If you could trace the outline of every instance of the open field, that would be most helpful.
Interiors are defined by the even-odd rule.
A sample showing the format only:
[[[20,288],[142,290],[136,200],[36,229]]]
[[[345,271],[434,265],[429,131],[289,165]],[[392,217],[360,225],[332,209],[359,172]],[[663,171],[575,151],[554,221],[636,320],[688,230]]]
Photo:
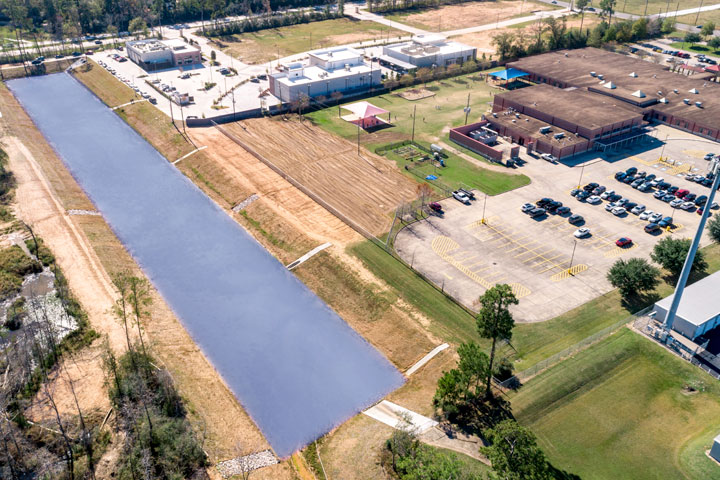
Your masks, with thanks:
[[[720,55],[720,50],[715,50],[705,45],[701,44],[694,44],[683,42],[674,42],[670,44],[670,48],[681,50],[690,51],[698,53],[702,53],[708,55]]]
[[[716,25],[720,24],[720,9],[715,10],[707,11],[700,13],[698,18],[697,13],[693,14],[685,15],[677,17],[676,22],[681,23],[692,25],[702,25],[707,22],[711,21],[716,23]],[[693,3],[692,1],[687,3]],[[697,29],[697,30],[699,34],[699,29]],[[683,2],[681,5],[685,4]],[[713,4],[717,2],[712,2]],[[681,9],[685,7],[681,7]]]
[[[530,26],[536,22],[532,21],[513,25],[509,27],[474,33],[451,37],[452,40],[467,44],[478,48],[478,55],[482,52],[495,52],[495,47],[492,43],[493,37],[501,33],[509,32],[518,35],[522,35],[531,36]],[[591,28],[600,22],[599,17],[591,14],[586,14],[584,20],[581,21],[580,14],[565,16],[567,28],[580,28],[581,23],[583,30]]]
[[[387,19],[399,22],[413,27],[435,32],[459,29],[488,24],[523,16],[530,16],[533,12],[554,10],[560,7],[538,2],[515,0],[503,0],[490,2],[481,1],[452,5],[444,5],[437,8],[431,8],[405,11],[400,13],[393,13],[382,15]]]
[[[415,112],[415,141],[428,147],[432,143],[457,146],[448,140],[449,128],[464,124],[465,117],[463,110],[470,95],[470,105],[473,110],[468,122],[476,121],[486,109],[492,93],[499,90],[482,81],[477,73],[439,81],[430,82],[424,87],[436,95],[413,101],[408,101],[400,96],[407,88],[374,97],[369,102],[390,112],[392,125],[371,133],[360,132],[360,143],[372,150],[383,145],[411,139],[413,128],[413,112]],[[501,193],[529,183],[529,178],[512,170],[494,165],[488,165],[489,161],[457,156],[448,152],[447,167],[436,172],[428,164],[429,172],[439,176],[441,181],[456,188],[460,182],[490,194]],[[337,107],[330,107],[307,114],[314,123],[340,136],[352,141],[357,138],[357,127],[338,117]],[[411,162],[390,150],[385,156],[397,163],[401,171],[415,180],[420,179],[403,168]]]
[[[415,198],[415,182],[404,177],[395,166],[386,160],[364,151],[358,155],[356,146],[349,141],[333,136],[306,122],[295,120],[284,120],[277,118],[245,121],[223,127],[244,143],[251,146],[284,172],[297,180],[335,208],[374,235],[380,235],[389,229],[393,209],[401,203]]]
[[[669,3],[665,0],[647,0],[647,15],[655,15],[662,12],[680,10],[698,7],[703,3],[702,0],[696,0],[670,1]],[[646,8],[646,0],[624,0],[616,2],[615,11],[637,14],[645,14]],[[590,4],[600,11],[599,2],[596,0]],[[707,5],[711,2],[707,2],[703,5]]]
[[[263,63],[314,49],[352,43],[385,39],[391,40],[406,35],[406,33],[371,21],[361,21],[349,18],[341,18],[277,28],[229,36],[215,39],[213,43],[232,56],[241,59],[244,63],[251,64]]]
[[[673,478],[703,479],[717,478],[717,465],[705,455],[720,427],[720,390],[717,381],[700,370],[632,331],[624,329],[587,350],[535,377],[510,396],[513,411],[519,422],[528,427],[537,435],[540,445],[554,465],[588,479],[630,478],[637,479]],[[694,392],[683,390],[688,384],[698,391]]]

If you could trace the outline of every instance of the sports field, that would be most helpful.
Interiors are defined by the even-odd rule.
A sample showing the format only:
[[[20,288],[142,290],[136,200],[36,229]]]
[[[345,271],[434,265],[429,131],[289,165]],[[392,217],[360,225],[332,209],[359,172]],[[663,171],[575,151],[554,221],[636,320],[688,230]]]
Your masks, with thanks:
[[[358,42],[397,38],[407,33],[369,21],[361,21],[349,18],[342,18],[321,21],[222,37],[212,39],[227,53],[247,63],[255,64],[262,63],[295,54],[314,49]]]
[[[510,398],[515,417],[536,434],[542,447],[554,465],[578,475],[584,479],[604,479],[627,478],[637,479],[682,478],[704,479],[717,478],[718,466],[705,456],[704,450],[709,448],[720,427],[720,387],[716,381],[700,370],[632,331],[623,329],[611,337],[531,380]]]

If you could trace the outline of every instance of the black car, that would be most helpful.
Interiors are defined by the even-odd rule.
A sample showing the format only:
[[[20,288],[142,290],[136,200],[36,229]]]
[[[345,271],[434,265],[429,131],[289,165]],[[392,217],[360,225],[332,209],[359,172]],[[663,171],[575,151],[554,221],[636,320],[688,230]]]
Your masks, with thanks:
[[[628,175],[630,175],[634,176],[638,171],[639,170],[635,167],[630,167],[624,172]]]
[[[621,199],[623,197],[619,194],[615,194],[608,196],[607,200],[610,202],[614,202]]]
[[[709,178],[707,178],[702,181],[702,185],[707,187],[711,187],[713,182],[713,180]]]
[[[636,174],[636,178],[645,178],[647,175],[648,174],[644,171],[641,171]]]
[[[692,193],[688,193],[682,198],[686,201],[691,202],[695,200],[697,196],[696,194]]]
[[[628,202],[623,205],[622,205],[625,209],[629,211],[633,208],[637,206],[637,203],[635,202]]]
[[[566,206],[562,206],[558,208],[557,207],[556,213],[560,215],[564,215],[570,213],[571,211],[570,207]]]
[[[706,195],[701,195],[695,199],[694,203],[699,207],[705,205],[708,199],[708,196]]]
[[[73,57],[78,57],[82,55],[81,52],[75,51],[71,53]]]
[[[670,183],[666,182],[661,182],[656,186],[657,190],[667,190],[671,185]]]
[[[599,186],[599,184],[594,182],[588,184],[583,187],[583,190],[591,192],[592,191]]]
[[[628,175],[622,179],[622,182],[626,184],[630,184],[636,180],[636,177],[632,176],[633,175]]]
[[[578,224],[584,222],[584,218],[580,215],[576,214],[572,214],[568,219],[568,222],[573,225]]]
[[[529,212],[529,215],[534,218],[534,217],[538,217],[546,214],[546,210],[543,208],[535,208]]]
[[[620,171],[615,173],[615,179],[620,180],[621,180],[627,176],[628,175],[624,172]]]
[[[546,197],[537,201],[536,204],[539,207],[543,207],[548,204],[554,201],[553,200],[553,199]]]
[[[656,178],[656,175],[651,173],[645,176],[645,180],[646,182],[650,182]]]
[[[576,199],[580,201],[584,201],[585,200],[591,196],[591,192],[585,191],[581,191],[583,192],[578,193],[576,197]]]
[[[670,186],[667,190],[668,193],[674,195],[679,189],[679,187],[677,186]]]
[[[570,193],[570,195],[574,197],[578,195],[578,194],[582,192],[582,190],[578,189],[573,189]]]
[[[551,213],[558,209],[558,208],[562,207],[562,202],[557,201],[553,201],[545,206],[546,210]]]

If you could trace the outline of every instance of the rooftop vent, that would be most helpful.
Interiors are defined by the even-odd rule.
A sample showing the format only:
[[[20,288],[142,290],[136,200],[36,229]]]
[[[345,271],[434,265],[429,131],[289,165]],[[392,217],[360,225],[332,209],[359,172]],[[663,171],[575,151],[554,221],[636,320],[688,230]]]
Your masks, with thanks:
[[[689,89],[688,93],[697,94],[700,92],[695,88],[694,88],[690,90]]]
[[[590,76],[594,77],[598,76],[597,75],[595,71],[591,71],[590,74]]]
[[[676,87],[674,90],[673,88],[673,92],[677,94],[679,93],[678,89]]]
[[[631,72],[629,75],[630,77],[637,78],[638,76],[635,72]]]
[[[602,80],[603,78],[604,80],[604,75],[602,74],[598,74],[597,77],[598,78]]]
[[[657,95],[661,96],[662,94],[663,96],[663,92],[660,90],[658,90],[657,93]]]
[[[554,138],[556,139],[560,139],[564,137],[564,133],[563,132],[559,132],[559,133],[554,134]]]
[[[604,88],[613,89],[617,88],[616,87],[616,86],[612,81],[608,81],[605,85],[603,85]]]
[[[703,106],[703,102],[700,101],[696,101],[695,104],[698,108],[702,108]]]
[[[687,104],[688,106],[690,103],[690,99],[686,98],[684,100],[683,98],[683,103]]]
[[[667,104],[668,102],[668,100],[664,97],[659,100],[660,103]]]
[[[646,95],[642,90],[638,90],[634,92],[633,91],[632,96],[634,96],[640,98],[645,98],[646,96]]]

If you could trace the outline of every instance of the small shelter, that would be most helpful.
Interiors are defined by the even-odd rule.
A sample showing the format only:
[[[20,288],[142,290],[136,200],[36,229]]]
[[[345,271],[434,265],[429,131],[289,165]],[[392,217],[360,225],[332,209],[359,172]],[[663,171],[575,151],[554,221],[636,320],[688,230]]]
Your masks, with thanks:
[[[530,75],[528,73],[512,68],[507,68],[507,69],[495,72],[490,73],[489,76],[497,80],[505,81],[506,88],[510,80]]]
[[[375,126],[389,124],[390,122],[390,112],[379,107],[373,105],[366,101],[358,102],[343,106],[342,108],[351,112],[341,117],[344,120],[359,126],[364,129]],[[388,113],[388,117],[387,121],[378,117],[378,115],[383,115]]]

